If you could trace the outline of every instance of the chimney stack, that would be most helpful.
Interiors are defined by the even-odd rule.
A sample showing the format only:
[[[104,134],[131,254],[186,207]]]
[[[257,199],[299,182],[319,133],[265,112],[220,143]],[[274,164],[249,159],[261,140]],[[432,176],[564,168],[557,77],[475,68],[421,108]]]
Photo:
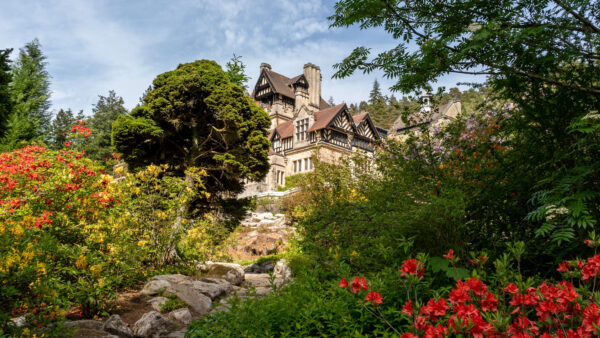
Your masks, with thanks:
[[[320,71],[320,67],[315,65],[311,63],[304,64],[304,75],[308,83],[309,105],[312,106],[318,110],[319,109],[321,94],[321,85],[322,79]]]
[[[270,64],[266,63],[262,62],[264,63],[261,63],[260,68],[260,72],[262,72],[265,68],[269,70],[271,70],[272,69]]]

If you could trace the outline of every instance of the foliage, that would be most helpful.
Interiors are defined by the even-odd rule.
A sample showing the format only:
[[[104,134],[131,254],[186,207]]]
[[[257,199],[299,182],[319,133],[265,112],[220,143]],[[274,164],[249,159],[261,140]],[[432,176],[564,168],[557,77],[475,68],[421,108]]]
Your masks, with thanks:
[[[191,184],[178,177],[167,175],[168,165],[157,166],[151,165],[134,174],[128,174],[119,184],[116,192],[119,197],[120,203],[113,208],[114,215],[118,215],[119,221],[128,224],[128,228],[125,232],[130,238],[135,239],[136,246],[127,249],[135,252],[145,265],[155,267],[171,263],[177,245],[191,228],[197,228],[190,219],[182,217],[180,211],[181,206],[186,204],[189,199],[207,197],[202,181],[206,174],[205,172],[196,168],[188,168],[187,173],[188,177],[192,179]],[[121,174],[124,167],[119,167],[115,170],[115,174]],[[174,223],[182,225],[175,228]]]
[[[381,27],[399,42],[394,48],[379,53],[376,57],[369,59],[370,48],[358,47],[341,63],[337,64],[338,71],[335,77],[345,77],[357,70],[368,72],[380,69],[389,77],[398,79],[392,89],[408,92],[420,88],[427,88],[428,83],[447,73],[489,74],[501,81],[513,81],[518,77],[524,82],[541,81],[549,85],[562,86],[591,94],[600,93],[597,80],[600,70],[598,66],[598,29],[597,3],[590,1],[556,1],[554,6],[543,0],[518,0],[506,1],[499,4],[478,0],[471,0],[458,2],[434,1],[409,2],[369,0],[341,0],[335,4],[335,14],[329,17],[333,27],[347,27],[358,23],[362,29]]]
[[[536,281],[532,278],[525,279],[520,271],[520,264],[525,247],[523,242],[508,244],[508,253],[494,262],[496,270],[489,274],[484,269],[487,258],[481,255],[476,259],[469,259],[474,268],[470,277],[457,278],[456,286],[449,290],[443,290],[428,300],[420,291],[427,287],[424,256],[405,260],[401,268],[402,285],[408,298],[398,315],[409,320],[410,327],[398,328],[391,324],[383,313],[381,305],[385,303],[385,296],[370,288],[368,281],[363,277],[355,277],[351,284],[344,277],[338,284],[358,298],[362,306],[376,318],[387,324],[390,330],[402,337],[440,337],[448,335],[546,337],[557,336],[590,337],[600,335],[600,300],[597,296],[597,287],[595,281],[600,270],[600,255],[596,254],[586,260],[577,259],[560,263],[558,270],[565,279],[555,283],[544,280],[535,287]],[[450,261],[455,269],[459,259],[451,249],[444,257]],[[595,248],[600,244],[593,233],[593,239],[587,241],[588,245]],[[369,290],[364,299],[363,289]]]
[[[188,261],[230,261],[232,257],[226,252],[230,244],[229,236],[231,231],[226,222],[217,213],[208,213],[203,218],[191,220],[192,224],[178,244],[177,249],[179,256]]]
[[[304,337],[322,336],[343,337],[361,337],[385,335],[385,324],[379,322],[361,309],[351,296],[341,292],[334,281],[335,276],[346,272],[345,268],[326,266],[316,263],[313,258],[300,256],[290,261],[296,280],[289,285],[264,298],[254,299],[231,299],[232,308],[230,312],[218,312],[204,317],[192,323],[188,328],[187,337],[255,337],[274,336],[283,337],[287,336]],[[393,291],[377,283],[382,290]]]
[[[89,127],[92,132],[90,139],[83,147],[87,157],[98,161],[102,161],[113,153],[111,145],[111,141],[112,125],[117,118],[121,115],[126,115],[127,110],[124,106],[124,102],[123,98],[119,96],[111,89],[107,96],[100,95],[97,102],[92,109],[93,115],[87,121]]]
[[[249,79],[245,72],[246,65],[241,60],[242,56],[240,56],[233,54],[233,57],[227,62],[226,67],[226,73],[228,77],[230,82],[236,84],[241,87],[246,91],[248,87],[247,82]]]
[[[9,84],[12,80],[12,76],[10,72],[10,61],[9,56],[13,49],[4,49],[0,51],[0,140],[1,140],[6,128],[6,122],[9,116],[12,111],[12,105],[11,98],[9,90]]]
[[[19,55],[11,70],[12,80],[9,86],[13,109],[8,118],[7,130],[1,143],[5,149],[13,149],[17,147],[20,141],[27,141],[43,137],[49,133],[51,115],[50,110],[50,76],[46,70],[47,63],[40,47],[39,41],[35,39],[20,50]]]
[[[161,307],[161,312],[166,313],[166,312],[170,312],[174,310],[186,307],[187,305],[185,302],[177,298],[177,296],[173,294],[169,294],[168,296],[167,294],[167,300]]]
[[[290,189],[296,188],[299,185],[305,174],[304,173],[300,173],[298,174],[294,174],[286,177],[285,180],[285,185],[283,186],[278,186],[278,191],[286,191]]]
[[[130,114],[120,116],[113,125],[112,142],[116,149],[123,154],[124,159],[132,169],[136,170],[142,166],[154,163],[166,163],[174,174],[182,176],[187,168],[196,167],[204,169],[208,174],[205,184],[213,202],[243,191],[243,179],[260,180],[265,176],[268,170],[268,148],[267,129],[270,124],[268,115],[246,96],[240,87],[230,82],[225,72],[213,61],[204,60],[181,65],[175,70],[160,75],[154,80],[152,88],[145,98],[145,105],[136,107]]]

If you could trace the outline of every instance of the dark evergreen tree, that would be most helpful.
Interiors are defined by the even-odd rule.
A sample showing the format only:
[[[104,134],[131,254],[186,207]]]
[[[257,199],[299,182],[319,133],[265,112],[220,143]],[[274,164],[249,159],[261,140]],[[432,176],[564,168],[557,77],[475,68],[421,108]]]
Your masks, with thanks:
[[[50,98],[51,94],[50,87],[50,76],[46,70],[47,63],[46,58],[42,52],[39,40],[35,39],[27,44],[20,50],[18,58],[12,68],[12,81],[10,85],[11,98],[14,105],[13,116],[9,118],[9,124],[15,129],[9,132],[13,138],[4,143],[14,143],[20,140],[30,140],[34,138],[48,138],[51,125]]]
[[[331,95],[328,101],[327,101],[330,107],[331,106],[335,106],[335,102],[332,96]]]
[[[106,97],[99,94],[99,99],[92,109],[93,114],[90,118],[86,120],[92,134],[89,140],[82,146],[88,157],[97,160],[102,160],[110,156],[113,152],[111,141],[112,125],[120,115],[125,115],[128,111],[124,106],[124,102],[123,98],[119,96],[111,89]]]
[[[10,73],[10,61],[9,56],[13,49],[6,49],[4,50],[0,50],[0,141],[2,138],[5,130],[7,126],[7,121],[9,116],[12,111],[12,106],[9,88],[9,84],[11,81],[12,77]]]
[[[64,145],[68,138],[71,128],[76,122],[76,118],[75,118],[71,109],[63,110],[65,109],[60,109],[52,122],[52,135],[51,144],[54,149],[61,149]]]

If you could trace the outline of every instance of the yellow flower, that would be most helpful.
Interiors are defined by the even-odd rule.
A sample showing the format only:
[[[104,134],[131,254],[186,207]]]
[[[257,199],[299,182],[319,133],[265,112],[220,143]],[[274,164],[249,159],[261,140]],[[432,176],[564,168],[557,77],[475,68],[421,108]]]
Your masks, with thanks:
[[[85,256],[81,255],[80,255],[75,264],[75,266],[79,269],[85,269],[87,265],[87,260]]]
[[[139,240],[141,241],[138,241],[137,245],[141,247],[145,246],[147,242],[148,241],[143,240]]]
[[[95,265],[90,267],[90,271],[94,277],[99,277],[102,270],[102,266],[100,265]]]
[[[37,271],[39,275],[44,275],[46,274],[46,270],[45,265],[44,263],[38,263],[36,266]]]

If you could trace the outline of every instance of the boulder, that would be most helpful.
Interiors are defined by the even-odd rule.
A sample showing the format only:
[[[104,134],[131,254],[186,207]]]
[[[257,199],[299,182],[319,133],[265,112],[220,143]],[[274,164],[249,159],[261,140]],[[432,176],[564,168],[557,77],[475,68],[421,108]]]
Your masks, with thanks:
[[[176,329],[175,324],[158,312],[154,311],[146,313],[134,324],[133,329],[133,333],[135,336],[144,338],[149,337],[153,337],[165,335],[172,331]]]
[[[244,272],[247,274],[262,274],[267,273],[273,271],[274,267],[274,264],[270,261],[263,261],[265,262],[258,263],[254,263],[244,268]]]
[[[171,321],[178,322],[184,325],[188,325],[192,320],[192,317],[191,313],[188,308],[180,308],[182,309],[177,309],[169,313],[167,316]]]
[[[271,285],[270,279],[270,275],[265,273],[263,274],[250,274],[246,275],[246,280],[245,278],[244,286],[257,288],[258,287],[270,287]]]
[[[224,283],[216,282],[217,278],[206,278],[203,280],[193,281],[189,281],[178,284],[183,286],[187,286],[198,291],[207,296],[213,300],[231,291],[231,284],[225,280],[221,279]]]
[[[166,297],[162,297],[161,296],[157,297],[154,297],[148,300],[147,303],[151,304],[152,308],[156,311],[161,312],[161,310],[162,306],[166,303],[168,299]]]
[[[133,337],[133,333],[127,324],[123,322],[119,315],[116,314],[109,317],[105,322],[103,328],[104,331],[114,334],[120,337]]]
[[[25,316],[18,316],[20,317],[13,318],[11,319],[12,325],[16,326],[17,327],[21,327],[25,326],[27,321]]]
[[[240,265],[231,263],[214,263],[207,265],[206,277],[213,277],[222,278],[226,280],[230,283],[234,285],[240,285],[244,280],[244,276],[245,274],[243,269]]]
[[[147,295],[155,295],[163,291],[165,291],[171,287],[171,283],[167,280],[155,279],[151,279],[145,284],[143,289],[141,291],[142,294]]]
[[[186,284],[174,284],[170,290],[170,292],[174,293],[177,297],[183,301],[199,315],[203,315],[209,312],[212,305],[212,300],[201,292],[193,288]]]

